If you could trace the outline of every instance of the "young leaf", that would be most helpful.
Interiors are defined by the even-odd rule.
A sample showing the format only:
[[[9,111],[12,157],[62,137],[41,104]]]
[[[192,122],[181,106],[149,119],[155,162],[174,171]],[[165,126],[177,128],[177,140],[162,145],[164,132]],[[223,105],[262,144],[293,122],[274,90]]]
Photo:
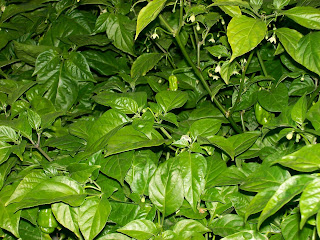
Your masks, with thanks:
[[[298,123],[298,124],[302,125],[306,117],[307,111],[307,100],[305,95],[299,99],[293,107],[291,111],[291,115],[292,119]]]
[[[273,0],[273,6],[277,9],[279,10],[286,6],[290,3],[290,0]]]
[[[179,160],[181,175],[183,182],[184,195],[186,199],[190,204],[195,212],[197,211],[197,206],[200,199],[200,196],[204,190],[205,186],[205,179],[207,168],[207,164],[206,160],[202,155],[198,154],[192,154],[189,152],[183,152],[178,156]]]
[[[138,37],[138,36],[143,29],[151,22],[155,19],[162,10],[165,5],[166,1],[167,0],[154,0],[150,2],[144,7],[140,10],[137,21],[136,32],[135,41]]]
[[[198,233],[203,234],[207,233],[212,231],[201,224],[201,223],[192,219],[185,219],[176,223],[174,227],[173,228],[173,232],[177,234],[177,236],[181,238],[182,239],[187,239],[192,236],[193,236]]]
[[[309,175],[295,175],[287,180],[280,186],[264,208],[259,218],[258,225],[258,229],[264,221],[265,220],[269,217],[274,214],[294,197],[303,191],[303,190],[308,183],[314,179],[314,177]]]
[[[39,130],[39,128],[41,124],[41,116],[40,118],[39,114],[34,111],[30,109],[28,109],[27,113],[28,119],[30,126],[34,129]]]
[[[51,205],[52,211],[57,221],[62,225],[71,231],[78,237],[80,238],[81,234],[79,228],[78,219],[79,221],[79,208],[77,207],[72,207],[67,204],[63,203],[56,203]]]
[[[302,34],[297,31],[293,29],[287,28],[280,28],[275,31],[276,35],[279,39],[282,44],[290,56],[297,61],[296,59],[296,55],[299,41],[303,36]]]
[[[160,60],[163,56],[163,54],[157,53],[146,53],[141,55],[134,61],[133,65],[132,63],[131,73],[131,77],[134,79],[136,79],[142,76],[145,76],[148,71],[155,67],[155,66]]]
[[[312,172],[318,170],[320,165],[320,144],[316,144],[312,145],[308,145],[301,148],[297,151],[289,155],[287,155],[276,161],[275,162],[287,167],[291,168],[297,171],[306,172]]]
[[[93,240],[99,233],[104,227],[108,219],[109,214],[111,210],[110,204],[107,198],[103,194],[102,197],[95,196],[90,198],[87,198],[84,203],[80,206],[79,213],[79,225],[81,232],[86,240]]]
[[[312,7],[306,7],[295,7],[288,10],[284,11],[284,15],[290,18],[299,24],[307,28],[318,30],[320,30],[320,10],[316,8]]]
[[[305,223],[308,219],[308,218],[317,213],[320,209],[320,179],[315,179],[307,185],[302,194],[300,200],[300,212],[301,214],[300,229],[302,229]]]
[[[186,92],[178,91],[162,91],[158,93],[157,92],[156,99],[158,104],[160,105],[164,112],[167,112],[173,109],[182,107],[187,101],[188,99],[188,95]]]
[[[153,236],[155,236],[158,232],[158,230],[155,224],[149,220],[143,219],[138,219],[140,220],[135,220],[129,223],[123,227],[117,230],[118,231],[125,234],[138,240],[145,240],[149,239]]]
[[[310,239],[313,233],[313,229],[309,227],[304,227],[301,231],[299,227],[299,223],[300,217],[299,219],[299,214],[295,214],[287,216],[281,224],[281,232],[284,239],[289,240],[301,240]]]
[[[0,125],[0,141],[15,142],[17,142],[19,138],[19,136],[13,128],[6,126],[2,125],[1,127]]]
[[[320,128],[320,101],[318,101],[308,110],[307,114],[307,118],[311,123],[314,128],[314,129],[318,131]]]
[[[162,212],[165,216],[172,214],[182,205],[184,196],[183,181],[180,172],[178,163],[178,159],[174,158],[171,158],[160,165],[153,176],[150,182],[149,187],[149,195],[150,199],[157,209]]]
[[[267,27],[264,21],[244,16],[240,16],[238,17],[234,17],[230,22],[228,26],[227,31],[228,40],[231,46],[232,50],[232,56],[229,62],[232,62],[235,58],[244,54],[250,51],[256,47],[264,38],[267,31]]]

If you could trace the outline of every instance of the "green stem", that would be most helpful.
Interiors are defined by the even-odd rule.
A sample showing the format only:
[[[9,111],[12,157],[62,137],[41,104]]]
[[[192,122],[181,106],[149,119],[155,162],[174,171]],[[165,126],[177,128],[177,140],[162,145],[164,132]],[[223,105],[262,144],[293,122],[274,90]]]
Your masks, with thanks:
[[[262,59],[259,51],[257,51],[257,56],[261,67],[263,72],[264,76],[268,76],[268,73],[266,69]]]
[[[170,139],[172,139],[171,135],[168,133],[164,127],[160,127],[160,130]]]
[[[245,79],[246,75],[246,70],[247,72],[248,66],[249,66],[253,56],[254,51],[253,50],[250,54],[244,69],[242,72],[242,76],[240,82],[240,87],[236,101],[234,105],[230,111],[230,114],[232,114],[234,110],[240,101],[241,96],[244,86]]]

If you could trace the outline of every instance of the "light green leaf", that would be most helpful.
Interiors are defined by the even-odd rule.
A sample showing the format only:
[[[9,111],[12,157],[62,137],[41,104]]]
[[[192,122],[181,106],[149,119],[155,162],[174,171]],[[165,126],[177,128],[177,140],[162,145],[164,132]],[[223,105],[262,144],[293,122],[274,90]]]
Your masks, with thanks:
[[[294,197],[303,191],[303,190],[308,183],[314,179],[314,177],[309,175],[295,175],[287,180],[279,187],[275,193],[268,202],[264,209],[263,210],[259,218],[258,225],[258,229],[264,221],[265,220],[269,217],[274,214]]]
[[[306,117],[307,111],[307,100],[305,95],[304,95],[296,102],[291,111],[291,115],[292,119],[298,123],[298,124],[302,125]]]
[[[320,166],[320,144],[316,144],[312,145],[308,145],[301,148],[297,151],[289,155],[287,155],[276,161],[275,162],[287,167],[291,168],[297,171],[306,172],[312,172],[318,170]]]
[[[264,235],[256,231],[252,230],[246,230],[228,236],[221,239],[222,240],[256,240],[268,240],[268,238]]]
[[[290,9],[283,12],[284,15],[290,18],[299,24],[307,28],[313,29],[320,30],[320,10],[316,8],[312,7],[295,7]]]
[[[141,31],[151,22],[155,19],[162,10],[165,5],[166,1],[167,0],[154,0],[150,2],[147,5],[141,9],[138,16],[136,30],[136,34],[135,39],[137,39]]]
[[[223,237],[245,230],[245,226],[244,219],[238,215],[234,214],[227,214],[219,218],[217,218],[212,221],[209,226],[212,231],[215,235],[219,235]]]
[[[234,62],[226,61],[222,64],[220,72],[221,77],[227,85],[228,84],[229,84],[230,77],[231,77],[233,73],[236,69],[236,63]]]
[[[2,125],[1,127],[0,125],[0,141],[15,142],[17,142],[19,140],[19,136],[13,128],[6,126]]]
[[[77,207],[72,207],[67,204],[63,203],[56,203],[51,205],[52,211],[57,221],[62,225],[71,231],[78,237],[80,238],[81,234],[80,233],[78,221],[79,219],[79,208]]]
[[[0,164],[4,163],[9,157],[11,153],[12,149],[12,145],[9,144],[5,142],[1,141],[0,142]]]
[[[308,110],[307,114],[307,118],[311,123],[314,128],[314,129],[318,131],[320,128],[320,101],[318,101]]]
[[[133,238],[128,237],[125,235],[118,233],[109,233],[111,234],[107,234],[101,237],[98,237],[97,240],[130,240]]]
[[[257,12],[261,7],[263,3],[263,0],[250,0],[250,6]]]
[[[125,234],[138,240],[145,240],[149,239],[153,236],[155,236],[158,232],[158,230],[155,224],[149,220],[143,219],[138,219],[140,220],[135,220],[128,223],[128,224],[121,228],[116,231],[118,231]]]
[[[290,0],[273,0],[273,5],[275,8],[280,10],[281,9],[286,6],[290,3]]]
[[[285,240],[302,240],[311,239],[311,237],[313,234],[313,229],[310,227],[305,227],[301,230],[300,231],[299,224],[300,219],[299,214],[294,214],[292,215],[288,215],[281,224],[281,231],[282,235]]]
[[[320,209],[320,179],[314,179],[313,181],[309,183],[303,191],[303,192],[301,196],[299,204],[300,206],[301,219],[300,224],[300,229],[302,229],[305,223],[308,219],[308,218],[317,213]]]
[[[85,183],[91,175],[93,171],[100,168],[100,166],[96,165],[90,165],[86,163],[73,163],[69,165],[68,165],[67,169],[71,175],[69,176],[80,183]]]
[[[219,6],[221,10],[225,12],[227,14],[232,17],[238,17],[242,15],[242,14],[241,10],[239,6],[233,6],[229,5],[231,6]]]
[[[256,19],[244,16],[237,17],[233,17],[228,26],[227,31],[228,40],[231,46],[232,50],[232,56],[230,62],[234,60],[235,58],[244,54],[250,51],[256,47],[264,38],[267,31],[267,26],[263,21]]]
[[[27,114],[29,123],[32,128],[38,130],[40,128],[41,124],[41,119],[40,115],[36,112],[30,109],[28,109]]]
[[[150,199],[155,206],[160,211],[166,216],[171,214],[180,208],[183,202],[184,196],[183,187],[183,181],[180,172],[178,162],[176,158],[171,158],[160,165],[153,176],[150,182],[149,187],[149,195]]]
[[[163,56],[163,54],[157,53],[146,53],[141,55],[133,62],[131,70],[131,77],[134,79],[136,79],[142,76],[145,76],[148,71],[155,67],[155,66],[160,60]],[[153,0],[152,4],[154,2]]]
[[[109,213],[110,215],[111,208],[110,204],[107,198],[103,194],[101,198],[96,196],[88,198],[85,201],[80,207],[79,212],[79,225],[81,232],[86,240],[91,240],[95,238],[100,232],[104,227],[108,219]]]
[[[205,158],[200,154],[193,154],[189,152],[184,152],[178,155],[181,175],[183,181],[183,185],[184,195],[186,199],[190,204],[195,212],[197,211],[197,207],[199,200],[200,202],[200,197],[205,188],[205,180],[207,169],[207,162]]]
[[[188,95],[186,92],[178,91],[162,91],[158,93],[157,92],[156,97],[157,103],[160,105],[164,112],[167,112],[173,109],[182,107],[187,101],[188,99]]]
[[[286,108],[288,104],[288,98],[289,100],[288,94],[288,90],[286,86],[282,83],[281,83],[276,87],[272,88],[270,91],[264,90],[258,92],[258,100],[260,105],[268,111],[275,112],[282,112],[284,108]]]
[[[279,39],[282,44],[290,56],[297,61],[296,58],[296,56],[298,45],[299,40],[303,37],[303,35],[297,31],[293,29],[287,28],[280,28],[275,31],[276,35]]]
[[[202,234],[202,235],[208,232],[211,232],[211,230],[204,226],[199,222],[192,219],[185,219],[176,223],[174,227],[173,228],[173,232],[177,234],[177,236],[181,238],[182,239],[186,239],[197,234]]]

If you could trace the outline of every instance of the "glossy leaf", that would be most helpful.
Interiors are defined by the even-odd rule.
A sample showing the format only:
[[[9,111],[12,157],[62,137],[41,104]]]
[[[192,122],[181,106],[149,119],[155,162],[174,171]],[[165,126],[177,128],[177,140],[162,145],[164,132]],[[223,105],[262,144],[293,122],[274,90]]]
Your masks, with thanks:
[[[117,230],[118,231],[125,234],[138,240],[146,240],[151,238],[151,237],[156,235],[158,231],[156,225],[152,222],[148,220],[144,220],[142,219],[140,220],[135,220],[129,223],[123,227]]]
[[[316,144],[312,145],[308,145],[303,147],[297,151],[289,155],[285,156],[275,162],[282,165],[293,169],[298,171],[305,172],[310,172],[315,171],[319,169],[319,164],[320,160],[319,155],[320,148],[320,144]]]
[[[258,100],[261,106],[268,111],[273,112],[282,112],[285,106],[287,106],[288,102],[288,90],[286,86],[284,84],[280,83],[278,86],[270,91],[263,90],[258,92]]]
[[[293,107],[291,111],[291,115],[292,119],[298,123],[298,124],[302,125],[306,117],[307,111],[307,100],[305,96],[302,96],[296,103]]]
[[[245,240],[249,239],[256,240],[268,240],[268,238],[264,235],[260,233],[253,230],[245,230],[247,231],[242,231],[228,236],[221,239],[224,240]]]
[[[173,232],[177,234],[177,236],[181,238],[182,239],[186,239],[197,234],[197,233],[202,235],[206,233],[211,231],[211,230],[204,226],[199,222],[192,219],[185,219],[178,222],[177,222],[173,228]]]
[[[56,203],[51,205],[52,211],[57,221],[62,225],[71,231],[76,234],[77,237],[80,237],[80,233],[78,221],[79,221],[79,208],[77,207],[72,207],[64,203]]]
[[[320,209],[320,190],[319,192],[320,181],[319,179],[315,179],[307,185],[302,194],[300,200],[300,212],[301,214],[300,229],[302,229],[305,223],[308,219],[308,218],[317,213]]]
[[[134,79],[136,79],[142,76],[145,76],[148,71],[155,67],[155,66],[160,60],[163,56],[163,54],[157,53],[146,53],[141,55],[134,61],[133,65],[132,63],[131,73],[131,77]],[[155,1],[151,2],[152,3]]]
[[[286,6],[290,3],[290,0],[273,0],[273,5],[275,8],[280,10],[281,9]]]
[[[234,60],[235,58],[244,54],[250,51],[254,48],[264,39],[267,29],[266,24],[260,20],[244,16],[240,16],[238,17],[234,17],[230,22],[228,26],[227,31],[228,40],[231,46],[232,50],[232,56],[230,62]]]
[[[111,208],[110,204],[107,198],[103,194],[102,197],[95,197],[87,198],[84,203],[80,206],[79,213],[79,225],[81,232],[86,240],[91,240],[95,238],[104,227],[107,221]]]
[[[136,34],[135,39],[137,39],[140,33],[145,27],[149,25],[149,23],[153,21],[156,18],[163,8],[165,6],[166,0],[156,0],[149,2],[146,6],[141,9],[138,16],[136,30]]]
[[[189,152],[183,152],[178,156],[182,180],[183,180],[183,185],[184,195],[186,199],[192,207],[194,211],[197,211],[197,206],[200,199],[200,196],[204,190],[205,186],[205,178],[207,170],[207,161],[202,155],[198,154],[193,154]]]
[[[187,101],[188,100],[188,96],[186,92],[176,91],[162,91],[158,93],[157,92],[156,99],[159,104],[165,113],[173,109],[182,107]]]
[[[296,58],[297,50],[299,41],[303,36],[302,34],[297,31],[293,29],[287,28],[280,28],[275,31],[277,36],[284,47],[291,57],[297,61]]]
[[[245,224],[243,218],[235,214],[226,214],[220,218],[214,219],[209,226],[213,233],[217,235],[219,235],[223,237],[245,230]]]
[[[290,18],[299,24],[307,28],[313,29],[320,30],[320,10],[316,8],[310,7],[294,7],[284,12],[284,15]]]
[[[320,101],[318,101],[308,110],[307,114],[307,118],[311,123],[316,131],[320,129],[320,117],[319,119],[320,113]]]
[[[155,206],[160,211],[166,216],[171,214],[177,210],[182,205],[184,196],[183,183],[179,168],[178,162],[176,158],[171,158],[160,165],[151,179],[149,186],[149,195],[150,199]]]
[[[298,194],[302,192],[308,183],[313,180],[314,177],[307,175],[297,175],[292,177],[287,180],[279,187],[275,193],[268,202],[264,209],[263,210],[259,218],[258,226],[259,228],[264,221],[266,219],[275,213],[283,206],[287,203],[294,197]]]
[[[312,237],[313,231],[310,227],[305,227],[304,229],[300,230],[299,227],[299,214],[295,214],[287,216],[281,224],[281,231],[283,236],[285,240],[304,240]]]

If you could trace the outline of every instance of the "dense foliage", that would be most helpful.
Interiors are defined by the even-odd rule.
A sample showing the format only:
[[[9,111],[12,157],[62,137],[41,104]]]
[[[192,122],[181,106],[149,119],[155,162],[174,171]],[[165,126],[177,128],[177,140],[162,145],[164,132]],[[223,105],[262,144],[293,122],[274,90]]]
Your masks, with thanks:
[[[1,0],[0,41],[0,238],[7,240],[74,239],[154,240],[215,239],[233,240],[248,239],[297,240],[318,239],[320,234],[320,146],[317,142],[320,130],[319,76],[320,72],[320,13],[318,1],[262,0],[141,0],[137,1],[121,0]]]

